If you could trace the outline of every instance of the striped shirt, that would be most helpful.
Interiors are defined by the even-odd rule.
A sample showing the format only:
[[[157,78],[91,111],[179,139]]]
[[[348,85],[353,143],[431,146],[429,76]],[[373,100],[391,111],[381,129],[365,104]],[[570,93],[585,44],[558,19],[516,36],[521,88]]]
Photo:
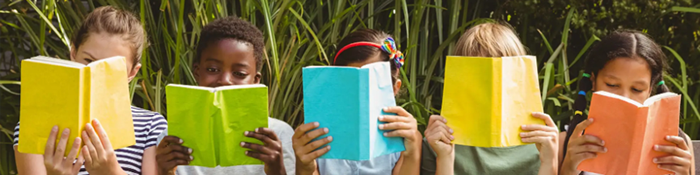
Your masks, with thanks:
[[[157,141],[158,136],[167,128],[167,121],[161,114],[132,106],[131,110],[133,118],[136,144],[128,147],[115,150],[118,162],[121,167],[127,174],[134,175],[141,174],[143,153],[145,149],[158,144]],[[19,137],[19,122],[14,130],[14,146],[18,145]],[[79,175],[87,175],[88,173],[83,165],[80,170]]]

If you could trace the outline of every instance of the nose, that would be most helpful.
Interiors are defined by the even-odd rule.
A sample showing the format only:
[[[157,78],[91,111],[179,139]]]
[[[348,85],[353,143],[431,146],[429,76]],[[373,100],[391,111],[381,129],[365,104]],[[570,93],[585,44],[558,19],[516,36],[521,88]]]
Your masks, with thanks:
[[[231,74],[222,74],[219,79],[217,83],[220,85],[224,86],[229,85],[233,85],[233,75]]]

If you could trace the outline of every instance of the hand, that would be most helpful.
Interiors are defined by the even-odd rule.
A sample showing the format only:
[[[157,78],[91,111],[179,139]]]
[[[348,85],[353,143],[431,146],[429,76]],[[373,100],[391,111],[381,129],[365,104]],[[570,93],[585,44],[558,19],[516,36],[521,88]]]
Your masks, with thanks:
[[[673,146],[659,145],[654,145],[654,150],[670,154],[671,155],[654,158],[652,162],[657,163],[659,168],[674,172],[677,175],[686,175],[690,174],[691,161],[692,156],[689,150],[688,146],[685,142],[684,139],[678,136],[666,136],[666,140],[676,145]]]
[[[86,124],[85,131],[82,132],[82,137],[85,145],[82,150],[82,154],[85,159],[85,167],[88,173],[95,175],[108,174],[106,175],[121,174],[126,174],[121,168],[117,161],[116,155],[107,135],[98,120],[94,120],[90,123]],[[94,124],[95,129],[92,128]]]
[[[193,150],[190,148],[182,146],[183,140],[175,136],[168,135],[163,138],[156,148],[156,160],[158,167],[159,174],[175,174],[175,170],[176,166],[181,165],[189,165],[189,162],[193,160],[191,154]]]
[[[537,112],[532,114],[533,117],[544,120],[546,125],[523,125],[522,128],[525,132],[520,133],[521,138],[522,142],[531,143],[535,143],[537,148],[540,153],[540,158],[541,162],[552,163],[556,162],[558,150],[558,129],[550,117],[550,116],[544,113],[539,113]]]
[[[70,129],[65,128],[61,135],[58,145],[58,147],[54,149],[57,133],[58,135],[58,126],[54,126],[52,129],[48,138],[43,157],[44,157],[44,163],[48,175],[77,175],[80,169],[83,164],[83,155],[80,155],[75,163],[72,161],[74,161],[80,147],[81,139],[78,137],[76,138],[70,151],[68,157],[64,157],[67,141],[70,134]]]
[[[312,174],[316,171],[317,167],[315,159],[319,157],[326,153],[330,150],[330,146],[326,146],[318,150],[316,149],[331,142],[333,138],[330,136],[310,142],[314,139],[329,132],[328,128],[321,128],[314,130],[312,129],[318,128],[320,124],[317,122],[313,122],[300,125],[295,131],[292,139],[293,147],[295,151],[296,163],[296,168],[297,174]]]
[[[441,116],[437,115],[432,115],[429,120],[428,125],[424,133],[427,141],[431,147],[437,154],[437,158],[444,157],[452,155],[454,149],[454,145],[450,142],[455,139],[452,134],[454,131],[446,125],[447,120]]]
[[[584,160],[596,157],[598,153],[603,153],[607,152],[607,148],[604,147],[604,141],[595,136],[589,135],[582,135],[583,131],[594,121],[590,118],[578,124],[572,134],[569,140],[567,148],[567,154],[562,166],[562,172],[574,173],[578,172],[577,168],[580,163]]]
[[[264,146],[258,144],[245,142],[241,142],[241,147],[248,148],[255,151],[246,151],[246,155],[260,160],[264,162],[264,168],[265,174],[271,175],[276,174],[286,174],[283,159],[282,146],[281,142],[278,138],[274,131],[268,128],[259,127],[254,132],[248,131],[244,132],[245,136],[257,139],[263,142]]]
[[[383,122],[387,122],[386,124],[382,124],[377,127],[381,130],[391,130],[384,133],[384,136],[389,137],[403,137],[406,149],[405,153],[410,156],[420,156],[421,146],[422,137],[420,133],[417,128],[417,122],[415,118],[409,113],[401,107],[388,107],[383,109],[384,112],[397,114],[398,116],[389,115],[385,116],[380,116],[378,119]]]

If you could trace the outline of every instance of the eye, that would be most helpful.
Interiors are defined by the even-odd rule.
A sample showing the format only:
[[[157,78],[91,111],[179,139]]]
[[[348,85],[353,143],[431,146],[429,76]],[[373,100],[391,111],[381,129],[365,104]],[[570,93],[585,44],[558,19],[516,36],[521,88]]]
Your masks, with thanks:
[[[639,93],[643,92],[645,90],[636,89],[638,88],[632,88],[633,91]]]
[[[605,84],[609,87],[616,88],[614,87],[619,87],[619,85],[616,85],[607,83]]]
[[[206,68],[206,71],[209,72],[213,72],[214,73],[219,72],[219,70],[215,68]]]
[[[92,60],[88,58],[84,58],[84,61],[89,64],[90,63],[94,61],[95,60]]]
[[[234,75],[237,76],[244,77],[248,75],[247,73],[243,72],[234,72]]]

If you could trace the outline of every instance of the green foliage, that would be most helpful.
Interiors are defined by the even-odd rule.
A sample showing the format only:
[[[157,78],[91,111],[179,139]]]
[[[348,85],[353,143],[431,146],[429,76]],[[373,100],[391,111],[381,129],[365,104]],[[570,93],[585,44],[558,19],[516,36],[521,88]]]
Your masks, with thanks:
[[[19,98],[20,60],[37,55],[48,55],[69,60],[70,37],[86,15],[95,7],[111,5],[131,11],[138,16],[147,29],[149,47],[145,49],[140,73],[129,85],[134,105],[166,114],[164,86],[170,83],[196,84],[190,67],[201,27],[217,18],[234,15],[247,20],[256,25],[265,34],[267,50],[262,73],[262,82],[269,87],[271,116],[285,121],[295,126],[303,122],[301,68],[311,65],[327,65],[337,49],[336,45],[345,35],[359,28],[371,28],[385,31],[393,35],[407,59],[401,74],[404,85],[397,102],[417,118],[422,130],[430,114],[438,114],[441,107],[444,59],[454,48],[454,42],[472,25],[488,21],[506,21],[514,27],[532,55],[537,55],[545,110],[562,127],[569,119],[583,58],[588,48],[608,32],[621,28],[635,29],[646,32],[662,45],[669,55],[672,70],[665,78],[674,91],[684,94],[682,110],[682,128],[695,139],[699,131],[697,106],[700,102],[700,87],[697,82],[700,78],[697,68],[700,63],[697,35],[700,22],[697,0],[672,1],[668,0],[638,1],[631,0],[601,1],[577,0],[561,1],[526,0],[520,1],[404,0],[382,1],[373,0],[315,1],[293,0],[240,0],[236,1],[216,0],[130,0],[126,1],[108,0],[53,0],[43,1],[21,0],[0,1],[0,114],[0,175],[15,174],[11,135],[18,120]]]

